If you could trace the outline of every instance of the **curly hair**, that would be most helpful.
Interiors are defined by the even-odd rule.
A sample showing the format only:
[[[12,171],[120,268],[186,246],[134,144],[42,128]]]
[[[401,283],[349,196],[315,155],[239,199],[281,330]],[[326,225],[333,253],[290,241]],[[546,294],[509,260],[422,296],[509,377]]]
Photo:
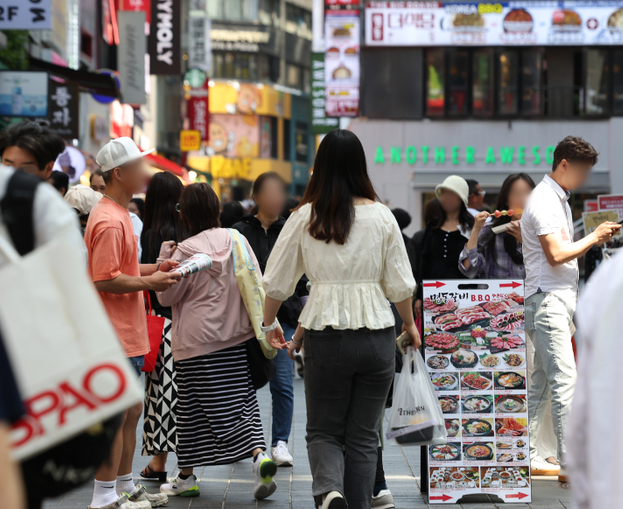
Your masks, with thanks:
[[[596,164],[599,154],[591,144],[579,137],[573,136],[568,136],[559,142],[554,151],[553,158],[553,163],[552,170],[555,171],[563,159],[572,162],[580,162],[589,163],[593,166]]]

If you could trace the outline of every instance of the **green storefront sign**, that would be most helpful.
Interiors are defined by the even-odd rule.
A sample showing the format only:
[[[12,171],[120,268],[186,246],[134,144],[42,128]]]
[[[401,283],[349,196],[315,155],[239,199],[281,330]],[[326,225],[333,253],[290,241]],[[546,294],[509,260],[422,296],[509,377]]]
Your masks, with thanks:
[[[477,148],[469,145],[464,147],[456,146],[418,146],[410,145],[405,147],[397,146],[390,146],[388,151],[379,146],[375,149],[374,164],[400,164],[404,162],[412,166],[418,163],[425,165],[431,164],[436,165],[450,164],[455,165],[465,164],[470,165],[480,164],[491,165],[537,165],[544,163],[548,165],[552,165],[555,146],[540,146],[536,145],[529,147],[524,145]]]

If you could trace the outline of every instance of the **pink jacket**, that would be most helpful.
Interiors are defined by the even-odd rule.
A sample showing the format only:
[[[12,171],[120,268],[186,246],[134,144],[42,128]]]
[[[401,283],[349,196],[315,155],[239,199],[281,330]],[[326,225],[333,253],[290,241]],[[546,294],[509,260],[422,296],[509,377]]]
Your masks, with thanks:
[[[172,328],[172,352],[174,360],[178,361],[204,355],[237,345],[255,336],[235,278],[231,235],[227,229],[215,228],[196,235],[179,244],[171,259],[181,261],[197,253],[206,253],[213,261],[212,268],[181,280],[167,291],[158,293],[158,299],[163,306],[171,306],[173,311]],[[246,238],[242,237],[257,270],[261,274],[258,262]],[[171,247],[163,243],[159,260],[166,259]]]

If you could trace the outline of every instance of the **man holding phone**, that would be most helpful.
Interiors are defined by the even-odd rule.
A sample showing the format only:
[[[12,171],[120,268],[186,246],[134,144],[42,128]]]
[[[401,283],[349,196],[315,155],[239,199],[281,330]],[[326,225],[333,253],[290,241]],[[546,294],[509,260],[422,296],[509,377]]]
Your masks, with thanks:
[[[571,340],[575,330],[573,322],[578,290],[578,259],[593,246],[608,241],[622,226],[608,221],[579,241],[573,242],[574,230],[571,209],[568,203],[570,192],[583,186],[597,160],[598,153],[589,143],[578,137],[567,136],[555,148],[552,170],[534,190],[523,213],[521,224],[523,240],[523,252],[526,268],[525,295],[526,331],[535,348],[534,367],[529,392],[529,406],[531,445],[531,464],[534,471],[551,470],[551,465],[538,455],[535,445],[549,399],[551,398],[554,429],[558,444],[558,458],[560,465],[559,482],[566,482],[564,432],[566,420],[573,397],[576,378],[576,366]]]

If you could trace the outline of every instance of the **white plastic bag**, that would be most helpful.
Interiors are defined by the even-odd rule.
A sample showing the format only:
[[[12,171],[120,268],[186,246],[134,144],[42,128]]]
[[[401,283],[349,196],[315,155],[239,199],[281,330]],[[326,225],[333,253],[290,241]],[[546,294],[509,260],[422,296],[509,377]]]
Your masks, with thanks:
[[[447,433],[440,405],[421,355],[409,346],[403,358],[403,364],[401,372],[396,378],[394,386],[393,403],[386,437],[393,445],[412,446],[443,444],[447,443]],[[413,373],[410,371],[413,364]]]

